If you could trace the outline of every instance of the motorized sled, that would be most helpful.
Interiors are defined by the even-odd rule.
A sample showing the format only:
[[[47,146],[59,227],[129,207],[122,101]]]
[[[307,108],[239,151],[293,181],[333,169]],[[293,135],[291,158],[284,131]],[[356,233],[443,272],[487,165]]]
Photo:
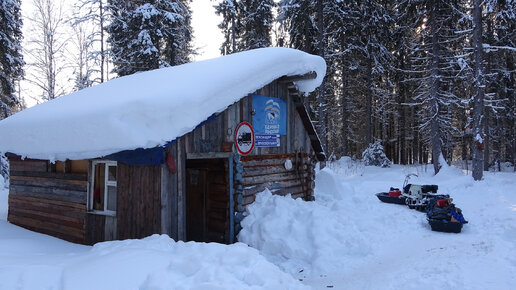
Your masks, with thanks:
[[[433,231],[446,232],[456,233],[460,233],[464,224],[469,223],[464,218],[461,209],[456,207],[452,202],[453,200],[452,198],[442,199],[434,198],[429,204],[427,214],[427,219]]]
[[[438,189],[438,185],[421,185],[409,184],[408,182],[411,176],[418,176],[415,174],[408,174],[405,179],[402,196],[406,196],[405,202],[410,209],[415,209],[422,212],[426,212],[429,202],[436,198],[439,199],[446,199],[450,197],[448,194],[437,194]]]
[[[382,202],[400,204],[406,204],[409,208],[418,210],[423,212],[425,211],[429,201],[434,198],[449,198],[449,195],[441,195],[437,194],[438,186],[436,185],[421,185],[409,184],[408,182],[411,176],[418,176],[415,174],[408,174],[405,179],[403,186],[403,192],[397,188],[391,187],[390,192],[385,192],[377,193],[376,195]]]

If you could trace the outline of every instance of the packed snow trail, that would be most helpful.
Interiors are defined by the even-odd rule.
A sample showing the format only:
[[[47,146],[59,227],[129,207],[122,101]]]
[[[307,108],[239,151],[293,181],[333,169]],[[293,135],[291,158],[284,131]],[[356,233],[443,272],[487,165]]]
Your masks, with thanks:
[[[474,182],[472,178],[456,168],[444,167],[437,176],[427,172],[425,167],[394,166],[390,168],[364,167],[348,159],[344,159],[317,173],[316,180],[316,201],[304,211],[310,218],[319,216],[319,221],[307,222],[300,211],[293,215],[300,206],[287,199],[271,202],[276,198],[264,192],[251,209],[240,239],[260,250],[262,254],[285,270],[316,289],[325,289],[328,285],[337,289],[441,289],[446,288],[467,289],[512,289],[516,282],[516,195],[514,191],[516,180],[514,173],[486,173],[484,181]],[[374,193],[388,190],[390,186],[401,187],[407,173],[417,173],[420,178],[411,178],[410,184],[439,184],[439,193],[450,194],[469,222],[460,234],[432,232],[424,214],[401,205],[383,203],[378,200]],[[296,229],[295,239],[288,237],[291,233],[282,228],[275,233],[269,230],[266,236],[276,237],[274,248],[263,234],[263,229],[269,229],[282,224],[287,224]],[[288,247],[295,242],[296,252]],[[281,203],[281,211],[272,207]],[[317,230],[323,225],[324,232]],[[302,257],[311,257],[310,262]],[[266,218],[258,218],[265,214]]]

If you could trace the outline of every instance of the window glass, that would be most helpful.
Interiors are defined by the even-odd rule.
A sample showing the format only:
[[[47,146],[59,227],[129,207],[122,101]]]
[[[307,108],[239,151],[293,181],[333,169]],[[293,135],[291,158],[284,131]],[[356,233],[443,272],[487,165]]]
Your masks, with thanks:
[[[98,210],[104,210],[105,180],[105,164],[103,163],[99,163],[95,165],[94,171],[94,180],[93,203],[93,209]]]
[[[115,166],[108,166],[108,180],[111,181],[116,181],[117,179],[117,167]]]
[[[116,211],[117,195],[117,190],[115,186],[108,186],[107,189],[107,210]]]
[[[106,162],[100,161],[94,161],[94,165],[92,177],[93,186],[91,191],[88,193],[90,194],[89,201],[91,201],[90,209],[98,212],[109,211],[111,215],[117,208],[117,167],[115,162],[111,161]]]

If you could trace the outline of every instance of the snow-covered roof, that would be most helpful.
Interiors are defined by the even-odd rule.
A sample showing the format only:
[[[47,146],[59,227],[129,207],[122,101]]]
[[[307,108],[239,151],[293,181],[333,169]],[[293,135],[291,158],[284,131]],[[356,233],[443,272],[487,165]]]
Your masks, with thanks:
[[[285,48],[264,48],[234,54],[213,59],[139,73],[123,77],[52,100],[27,109],[0,121],[0,152],[9,152],[31,158],[55,160],[95,158],[124,150],[160,146],[189,132],[214,113],[221,112],[235,102],[280,77],[306,74],[312,72],[318,73],[315,79],[297,81],[295,84],[300,91],[307,93],[316,89],[321,83],[326,71],[325,61],[320,57],[296,50]]]

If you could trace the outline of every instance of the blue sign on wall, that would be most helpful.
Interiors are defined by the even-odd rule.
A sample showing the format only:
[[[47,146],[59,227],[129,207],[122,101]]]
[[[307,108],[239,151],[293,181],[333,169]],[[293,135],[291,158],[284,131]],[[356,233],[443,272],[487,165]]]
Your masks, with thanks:
[[[253,117],[253,128],[256,134],[275,134],[286,135],[287,107],[286,102],[280,98],[270,97],[254,94],[253,97],[253,108],[255,113]]]
[[[255,137],[255,146],[258,147],[280,147],[280,135],[278,134],[256,134]]]

